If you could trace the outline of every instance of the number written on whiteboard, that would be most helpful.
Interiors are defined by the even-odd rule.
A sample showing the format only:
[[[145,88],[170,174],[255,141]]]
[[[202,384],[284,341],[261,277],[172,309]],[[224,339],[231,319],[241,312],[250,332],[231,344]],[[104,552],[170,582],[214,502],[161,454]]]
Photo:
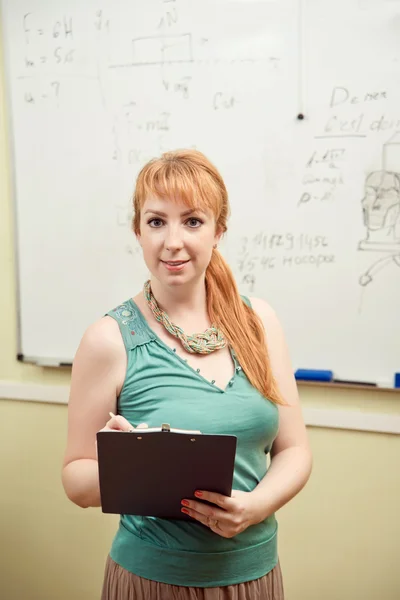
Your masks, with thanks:
[[[315,234],[303,233],[294,234],[289,232],[283,233],[273,233],[259,232],[252,236],[242,237],[240,241],[236,263],[240,283],[247,286],[250,292],[253,292],[257,284],[257,276],[267,272],[271,272],[284,269],[303,268],[320,268],[335,262],[335,256],[329,248],[329,241],[327,236]]]

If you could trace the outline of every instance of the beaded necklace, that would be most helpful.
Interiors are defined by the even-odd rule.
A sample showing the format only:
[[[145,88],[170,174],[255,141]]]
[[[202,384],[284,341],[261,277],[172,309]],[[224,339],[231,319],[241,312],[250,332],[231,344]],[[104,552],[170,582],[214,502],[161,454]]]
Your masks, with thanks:
[[[171,322],[166,312],[160,309],[154,296],[151,290],[150,279],[144,283],[144,294],[147,302],[154,316],[165,328],[168,332],[180,340],[185,350],[191,353],[208,354],[216,350],[223,349],[227,344],[222,332],[218,328],[213,326],[209,328],[204,332],[191,335],[186,335],[180,327]]]

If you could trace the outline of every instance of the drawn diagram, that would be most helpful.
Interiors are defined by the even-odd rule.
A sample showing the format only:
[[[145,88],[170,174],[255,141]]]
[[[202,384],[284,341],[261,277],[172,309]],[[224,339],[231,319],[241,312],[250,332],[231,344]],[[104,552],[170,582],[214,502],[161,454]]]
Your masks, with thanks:
[[[365,286],[369,284],[380,270],[393,263],[400,267],[400,132],[396,132],[383,146],[383,166],[382,170],[372,172],[365,179],[365,194],[362,200],[363,218],[367,231],[366,238],[359,243],[358,250],[379,252],[383,254],[359,278],[360,285]]]

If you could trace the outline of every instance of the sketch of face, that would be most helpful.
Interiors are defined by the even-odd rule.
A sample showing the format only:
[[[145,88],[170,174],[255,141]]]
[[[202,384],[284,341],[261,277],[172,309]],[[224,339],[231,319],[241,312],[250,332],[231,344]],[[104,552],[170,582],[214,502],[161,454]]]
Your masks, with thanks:
[[[365,184],[365,195],[362,201],[364,224],[371,231],[375,231],[385,229],[393,230],[400,217],[400,174],[382,171],[377,171],[370,174],[367,178]]]

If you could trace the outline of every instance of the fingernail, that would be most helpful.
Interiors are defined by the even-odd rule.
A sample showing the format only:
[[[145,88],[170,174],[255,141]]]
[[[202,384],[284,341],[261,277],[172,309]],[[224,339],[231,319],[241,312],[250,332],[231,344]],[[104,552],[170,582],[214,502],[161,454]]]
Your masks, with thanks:
[[[187,500],[183,500],[182,499],[181,504],[185,506],[189,506],[189,502]]]
[[[198,497],[202,497],[203,495],[204,494],[200,491],[195,491],[195,494],[194,495]]]
[[[181,511],[182,513],[189,514],[189,512],[186,508],[182,508]]]
[[[116,416],[115,414],[110,411],[109,414],[111,417],[112,418]]]

